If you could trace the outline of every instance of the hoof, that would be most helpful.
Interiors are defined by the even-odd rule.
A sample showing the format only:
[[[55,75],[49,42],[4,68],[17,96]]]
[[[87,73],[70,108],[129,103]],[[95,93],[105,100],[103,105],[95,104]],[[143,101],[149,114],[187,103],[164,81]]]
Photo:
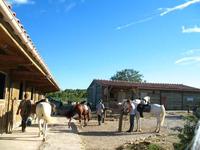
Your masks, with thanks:
[[[155,132],[157,133],[161,132],[159,131],[159,130]]]
[[[44,139],[41,141],[45,142],[46,140],[46,138],[42,138]]]

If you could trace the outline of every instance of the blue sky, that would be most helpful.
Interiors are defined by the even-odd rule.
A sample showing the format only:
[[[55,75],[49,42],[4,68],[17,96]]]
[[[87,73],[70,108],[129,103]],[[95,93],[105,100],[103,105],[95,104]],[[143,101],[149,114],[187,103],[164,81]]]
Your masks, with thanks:
[[[10,0],[14,10],[30,36],[40,54],[43,58],[62,89],[71,88],[87,88],[93,79],[108,79],[117,71],[128,68],[132,68],[139,71],[144,75],[144,79],[148,82],[163,83],[175,83],[184,84],[196,87],[200,87],[200,17],[200,0]]]

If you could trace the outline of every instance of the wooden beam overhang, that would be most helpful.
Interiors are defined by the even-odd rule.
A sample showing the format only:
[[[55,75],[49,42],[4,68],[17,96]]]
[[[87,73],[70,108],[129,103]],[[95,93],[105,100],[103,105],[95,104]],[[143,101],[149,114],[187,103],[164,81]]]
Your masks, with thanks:
[[[0,7],[3,8],[3,12],[0,12],[0,70],[2,69],[11,70],[15,69],[16,70],[24,70],[24,69],[21,68],[26,68],[25,70],[29,71],[31,71],[31,74],[25,73],[12,73],[12,79],[15,80],[19,81],[21,80],[37,82],[43,81],[47,82],[46,86],[50,87],[54,91],[60,90],[57,84],[52,77],[52,76],[42,59],[39,55],[36,49],[31,40],[26,33],[24,29],[20,29],[20,26],[15,17],[9,9],[8,10],[3,1],[3,3],[0,2]],[[37,75],[32,72],[36,72],[40,74]]]
[[[11,55],[13,56],[9,55],[0,55],[0,64],[2,62],[6,62],[6,63],[10,62],[17,63],[24,63],[27,61],[25,61],[21,58],[18,56]]]
[[[14,46],[15,44],[19,52],[20,51],[24,56],[22,57],[26,57],[38,70],[39,72],[40,70],[41,74],[45,75],[45,73],[40,67],[39,65],[38,67],[38,65],[33,58],[31,58],[27,52],[25,50],[20,44],[20,43],[17,42],[17,40],[15,40],[11,34],[9,32],[3,25],[3,24],[0,23],[0,33],[2,33],[6,34],[9,38],[10,39],[9,42],[11,40],[14,44]]]

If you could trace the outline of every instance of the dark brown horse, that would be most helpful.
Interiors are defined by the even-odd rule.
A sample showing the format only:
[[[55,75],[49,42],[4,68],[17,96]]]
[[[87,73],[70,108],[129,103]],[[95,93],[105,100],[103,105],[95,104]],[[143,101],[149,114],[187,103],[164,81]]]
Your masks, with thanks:
[[[86,120],[87,117],[88,121],[90,120],[90,109],[87,105],[83,104],[76,104],[73,108],[66,113],[66,117],[69,119],[68,126],[69,128],[70,126],[71,120],[74,115],[77,114],[78,114],[79,118],[79,122],[81,125],[81,120],[83,117],[84,121],[84,126],[85,126],[87,125]]]

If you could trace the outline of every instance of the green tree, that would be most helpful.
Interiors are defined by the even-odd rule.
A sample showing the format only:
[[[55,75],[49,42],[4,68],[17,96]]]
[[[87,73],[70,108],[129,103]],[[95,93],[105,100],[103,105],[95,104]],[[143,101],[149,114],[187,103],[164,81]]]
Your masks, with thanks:
[[[109,79],[114,80],[121,80],[125,81],[138,82],[146,82],[142,80],[143,76],[143,75],[139,73],[140,72],[133,69],[123,69],[125,70],[117,71],[118,72]]]
[[[63,101],[81,101],[87,98],[87,93],[86,89],[74,89],[76,90],[72,89],[65,89],[67,90],[51,93],[47,94],[47,96],[49,96],[53,98],[62,100]]]

